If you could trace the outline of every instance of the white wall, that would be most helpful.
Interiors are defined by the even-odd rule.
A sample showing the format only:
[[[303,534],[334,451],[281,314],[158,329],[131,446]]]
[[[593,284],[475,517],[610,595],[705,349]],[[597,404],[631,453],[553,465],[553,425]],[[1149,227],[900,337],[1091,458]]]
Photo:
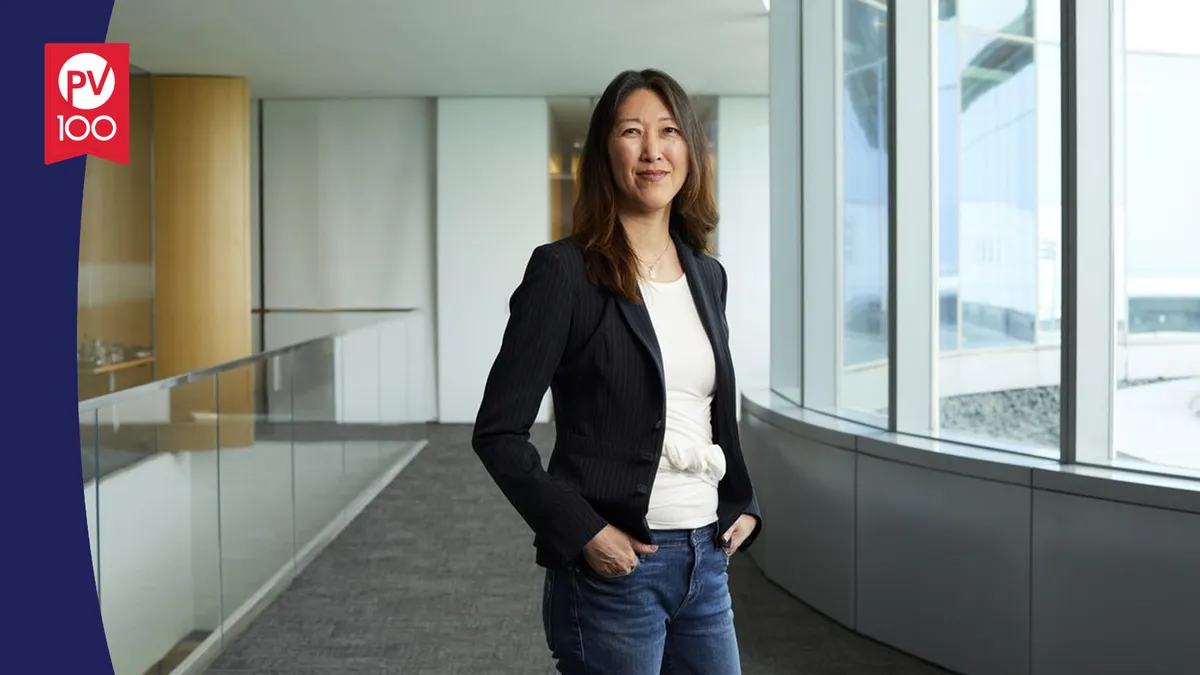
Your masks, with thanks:
[[[728,318],[731,348],[740,391],[770,387],[771,326],[771,224],[769,99],[765,97],[720,97],[717,108],[716,181],[720,220],[717,246],[720,258],[729,276]]]
[[[407,332],[408,354],[402,373],[407,380],[401,389],[426,402],[413,421],[436,419],[434,265],[434,104],[428,99],[374,99],[370,100],[262,101],[262,152],[257,164],[262,170],[262,264],[255,255],[255,276],[261,276],[267,314],[262,338],[263,348],[270,349],[378,320],[385,314],[365,314],[346,310],[416,308],[418,327]],[[287,312],[288,310],[337,310],[321,314]]]
[[[778,3],[769,14],[769,116],[771,140],[768,163],[770,167],[771,258],[774,263],[771,268],[771,346],[770,363],[772,388],[796,400],[800,399],[801,334],[800,330],[802,265],[795,264],[800,256],[800,189],[802,177],[801,166],[801,57],[800,22],[801,6],[799,2]]]
[[[544,98],[441,98],[437,104],[437,256],[438,412],[442,423],[473,423],[486,379],[498,349],[508,316],[508,300],[521,279],[533,248],[548,241],[550,233],[548,163],[549,149],[547,104]],[[539,420],[548,420],[548,406],[544,405]]]

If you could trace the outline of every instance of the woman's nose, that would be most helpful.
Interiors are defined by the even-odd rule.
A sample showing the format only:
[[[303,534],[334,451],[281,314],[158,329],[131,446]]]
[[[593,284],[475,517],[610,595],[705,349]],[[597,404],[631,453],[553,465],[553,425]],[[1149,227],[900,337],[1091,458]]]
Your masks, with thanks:
[[[657,139],[652,136],[645,136],[646,139],[643,144],[643,159],[649,162],[653,162],[657,160],[661,157],[660,150],[660,145]]]

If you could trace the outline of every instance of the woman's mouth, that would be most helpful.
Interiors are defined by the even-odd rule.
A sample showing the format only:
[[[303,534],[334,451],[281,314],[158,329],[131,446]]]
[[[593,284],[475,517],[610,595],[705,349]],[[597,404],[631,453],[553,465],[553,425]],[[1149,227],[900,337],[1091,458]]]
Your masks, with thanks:
[[[637,173],[639,179],[651,182],[658,182],[665,178],[669,173],[665,171],[655,170],[653,171],[641,171]]]

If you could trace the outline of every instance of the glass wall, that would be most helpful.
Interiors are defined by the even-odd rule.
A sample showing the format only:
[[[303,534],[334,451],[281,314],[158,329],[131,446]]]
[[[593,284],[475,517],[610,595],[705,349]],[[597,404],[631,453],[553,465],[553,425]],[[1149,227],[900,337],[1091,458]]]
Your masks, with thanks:
[[[223,645],[233,630],[294,577],[425,444],[428,438],[424,422],[413,423],[410,412],[425,401],[406,401],[409,320],[388,319],[184,377],[174,378],[79,405],[83,490],[97,590],[113,671],[118,675],[181,672],[180,664]],[[250,402],[244,394],[252,381],[268,383],[268,399]]]
[[[1200,154],[1200,136],[1192,122],[1200,102],[1200,44],[1188,28],[1200,21],[1200,4],[1190,0],[1076,1],[1065,27],[1060,0],[928,0],[928,4],[854,0],[807,0],[800,7],[799,97],[786,91],[785,64],[772,62],[772,117],[787,120],[789,101],[803,101],[798,144],[786,138],[790,122],[773,129],[773,151],[799,154],[799,173],[772,184],[773,191],[800,190],[799,218],[773,217],[772,282],[787,281],[787,288],[773,288],[773,324],[795,325],[797,361],[773,344],[772,389],[798,405],[902,433],[1079,462],[1179,473],[1200,472],[1200,200],[1194,157]],[[773,210],[788,202],[772,194]],[[789,52],[773,44],[773,56]]]

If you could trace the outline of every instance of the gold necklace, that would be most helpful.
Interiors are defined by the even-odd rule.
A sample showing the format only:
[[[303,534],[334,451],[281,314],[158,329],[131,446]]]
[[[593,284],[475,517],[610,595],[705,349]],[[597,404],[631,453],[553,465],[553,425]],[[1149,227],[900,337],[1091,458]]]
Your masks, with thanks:
[[[654,280],[657,278],[656,271],[656,267],[666,253],[670,248],[672,241],[668,239],[666,246],[660,254],[655,259],[652,263],[648,263],[639,256],[637,256],[639,261],[644,265],[646,265],[648,274],[650,280]]]

